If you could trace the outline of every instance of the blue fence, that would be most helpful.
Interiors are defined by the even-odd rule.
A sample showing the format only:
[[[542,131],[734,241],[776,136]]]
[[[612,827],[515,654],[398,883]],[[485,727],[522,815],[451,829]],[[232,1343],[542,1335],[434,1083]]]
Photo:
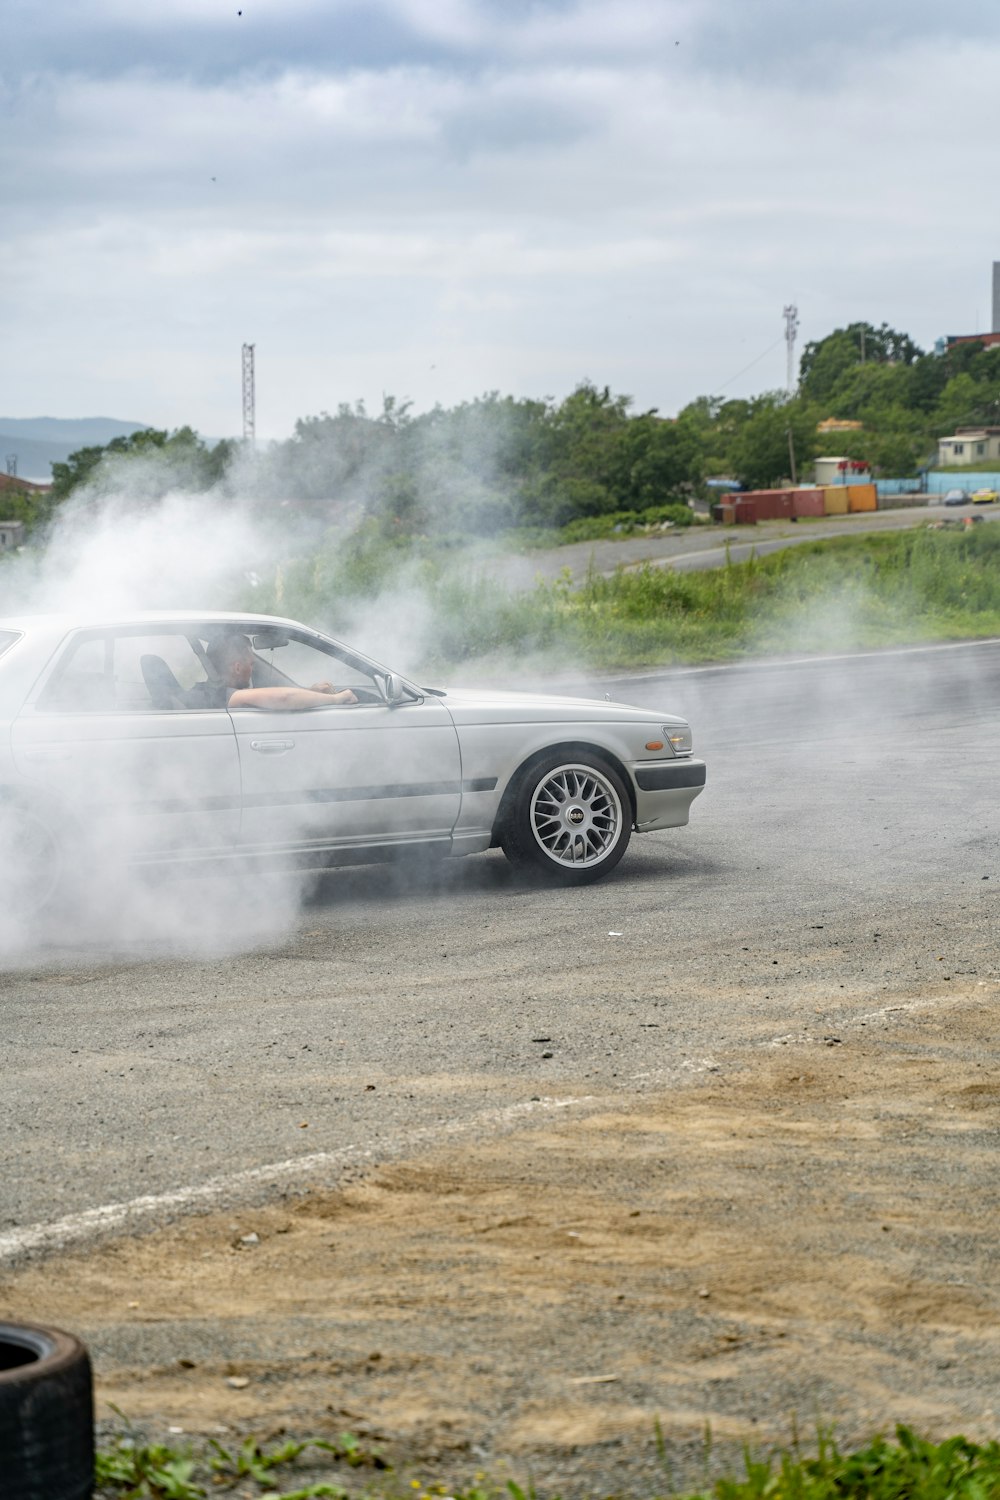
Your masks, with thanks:
[[[926,493],[923,478],[912,478],[908,479],[880,479],[876,481],[876,487],[879,498],[914,493]]]
[[[996,489],[1000,483],[1000,473],[988,472],[930,473],[926,476],[928,493],[939,494],[955,488],[963,489],[970,494],[979,489]]]
[[[930,472],[915,478],[901,479],[880,479],[876,481],[877,495],[888,497],[911,493],[924,493],[932,495],[939,495],[957,487],[971,493],[979,489],[1000,489],[1000,474],[993,472],[971,472],[943,473]]]

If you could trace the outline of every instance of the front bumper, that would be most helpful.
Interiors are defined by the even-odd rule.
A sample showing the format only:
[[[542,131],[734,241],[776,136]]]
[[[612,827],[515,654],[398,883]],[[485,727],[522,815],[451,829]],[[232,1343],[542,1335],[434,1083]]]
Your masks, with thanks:
[[[706,766],[704,762],[686,757],[666,762],[646,763],[630,767],[636,791],[636,829],[642,832],[688,824],[691,804],[704,788],[706,781]]]

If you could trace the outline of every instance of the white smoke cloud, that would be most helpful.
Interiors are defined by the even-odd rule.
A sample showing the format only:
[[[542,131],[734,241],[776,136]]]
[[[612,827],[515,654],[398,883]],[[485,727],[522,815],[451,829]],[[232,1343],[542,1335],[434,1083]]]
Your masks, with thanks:
[[[84,711],[55,725],[14,728],[12,758],[0,778],[23,795],[0,800],[0,961],[9,965],[68,948],[139,957],[154,953],[225,954],[279,941],[291,931],[316,872],[229,867],[217,875],[157,868],[140,876],[131,862],[146,859],[157,839],[188,844],[198,858],[237,830],[240,775],[232,737],[223,731],[214,741],[203,729],[162,741],[140,730],[119,734],[102,709],[103,727]],[[45,541],[0,565],[0,614],[8,619],[53,613],[73,624],[106,624],[137,613],[240,611],[284,615],[327,631],[403,675],[417,675],[435,635],[435,609],[421,557],[389,546],[392,564],[381,583],[343,600],[324,570],[337,562],[337,537],[345,544],[366,505],[366,487],[376,476],[364,469],[354,476],[349,498],[339,508],[341,530],[323,527],[322,507],[303,512],[274,500],[284,487],[280,464],[243,454],[215,490],[196,494],[179,486],[191,478],[184,461],[161,453],[106,460],[90,481],[59,507]],[[57,847],[60,885],[52,905],[38,915],[23,873],[36,867],[23,858],[51,838]],[[274,816],[279,842],[293,844],[316,836],[305,804]],[[232,818],[167,812],[207,798],[234,802]],[[327,771],[333,785],[345,771],[366,782],[378,771],[343,761]],[[426,471],[418,483],[433,495],[432,475]],[[314,462],[333,465],[337,456],[328,450]],[[36,784],[25,800],[24,776]]]

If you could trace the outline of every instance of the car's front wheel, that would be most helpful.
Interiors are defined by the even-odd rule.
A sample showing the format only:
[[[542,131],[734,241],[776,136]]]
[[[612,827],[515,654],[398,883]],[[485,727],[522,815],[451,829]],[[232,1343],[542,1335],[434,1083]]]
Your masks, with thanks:
[[[597,755],[581,753],[567,756],[553,755],[536,762],[521,775],[500,841],[505,854],[514,864],[538,873],[559,883],[577,885],[596,881],[615,867],[627,848],[631,833],[631,804],[619,772]]]

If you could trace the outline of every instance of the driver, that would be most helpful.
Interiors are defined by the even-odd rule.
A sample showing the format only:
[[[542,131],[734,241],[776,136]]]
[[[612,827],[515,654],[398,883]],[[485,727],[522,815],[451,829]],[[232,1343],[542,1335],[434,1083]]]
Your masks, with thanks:
[[[249,639],[241,633],[229,632],[211,641],[206,653],[209,664],[215,674],[215,680],[196,683],[185,695],[189,708],[260,708],[272,710],[290,709],[294,710],[314,707],[357,703],[358,699],[351,689],[335,690],[329,682],[319,682],[306,689],[293,684],[263,687],[252,687],[254,656]]]

